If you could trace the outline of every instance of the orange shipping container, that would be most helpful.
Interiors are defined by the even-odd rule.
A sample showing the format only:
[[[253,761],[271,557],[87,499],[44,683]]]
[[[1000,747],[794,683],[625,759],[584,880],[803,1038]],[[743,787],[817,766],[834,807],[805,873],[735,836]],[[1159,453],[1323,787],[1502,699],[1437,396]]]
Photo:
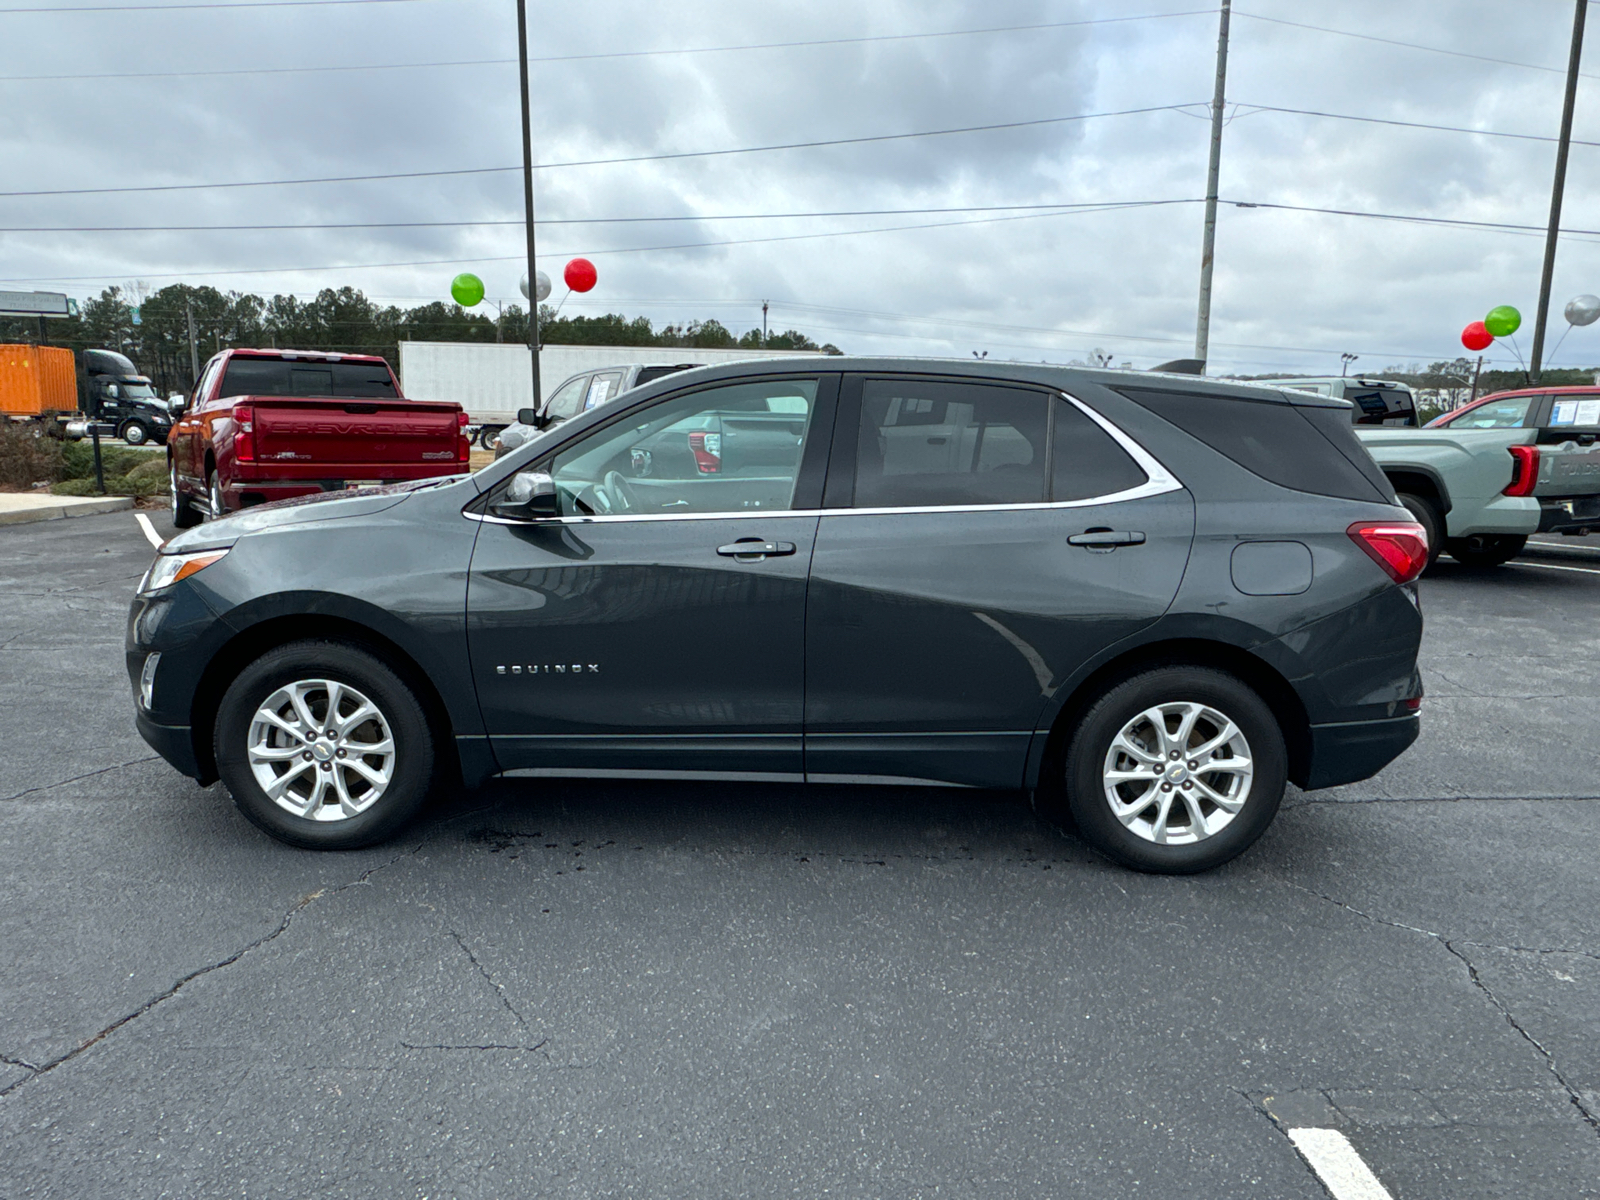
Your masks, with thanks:
[[[64,348],[16,344],[0,346],[0,413],[28,416],[38,415],[46,411],[73,412],[77,409],[77,391],[73,351]]]

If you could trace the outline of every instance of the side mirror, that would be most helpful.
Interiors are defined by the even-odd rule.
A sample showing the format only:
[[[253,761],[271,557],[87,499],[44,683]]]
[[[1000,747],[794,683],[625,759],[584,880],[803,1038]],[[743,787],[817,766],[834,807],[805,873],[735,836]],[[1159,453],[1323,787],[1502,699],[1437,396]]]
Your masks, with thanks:
[[[540,418],[538,408],[525,407],[517,409],[517,421],[521,424],[537,428]]]
[[[175,416],[182,414],[186,408],[186,399],[181,395],[173,395],[168,397],[166,404],[169,413]]]
[[[555,484],[551,475],[542,471],[524,471],[515,475],[500,498],[489,506],[493,515],[511,520],[524,521],[559,516],[559,507]]]
[[[120,389],[119,385],[113,383],[106,386],[106,395],[112,399],[117,399],[120,395]]]

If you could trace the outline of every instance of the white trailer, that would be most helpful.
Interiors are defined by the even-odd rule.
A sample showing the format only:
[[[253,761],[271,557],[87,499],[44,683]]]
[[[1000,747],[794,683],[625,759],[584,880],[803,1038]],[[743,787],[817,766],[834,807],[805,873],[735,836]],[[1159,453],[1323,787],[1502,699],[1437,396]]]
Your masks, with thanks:
[[[410,399],[455,401],[463,406],[473,426],[503,426],[515,422],[517,409],[533,405],[528,346],[520,344],[401,341],[399,370],[403,393]],[[540,348],[542,392],[547,396],[573,375],[609,366],[636,364],[686,364],[708,365],[755,359],[793,357],[802,352],[784,350],[708,349],[681,347],[619,347],[588,345],[548,345]]]

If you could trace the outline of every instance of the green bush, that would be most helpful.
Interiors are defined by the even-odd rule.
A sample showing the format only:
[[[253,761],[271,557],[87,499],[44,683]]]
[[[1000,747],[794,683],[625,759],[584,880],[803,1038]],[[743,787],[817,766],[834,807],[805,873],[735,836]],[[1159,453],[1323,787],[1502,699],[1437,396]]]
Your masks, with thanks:
[[[61,442],[41,434],[41,425],[32,422],[14,423],[0,417],[0,487],[25,490],[37,483],[61,478],[62,455]]]
[[[108,480],[112,475],[120,476],[151,459],[164,462],[163,455],[111,445],[102,439],[101,456],[103,469]],[[63,454],[65,469],[62,478],[69,480],[94,478],[93,444],[89,438],[66,443]]]
[[[165,495],[168,491],[168,471],[164,454],[108,447],[102,442],[102,466],[107,495],[146,496]],[[86,441],[67,444],[64,467],[65,479],[51,487],[52,494],[68,496],[88,496],[100,494],[94,479],[92,443]]]

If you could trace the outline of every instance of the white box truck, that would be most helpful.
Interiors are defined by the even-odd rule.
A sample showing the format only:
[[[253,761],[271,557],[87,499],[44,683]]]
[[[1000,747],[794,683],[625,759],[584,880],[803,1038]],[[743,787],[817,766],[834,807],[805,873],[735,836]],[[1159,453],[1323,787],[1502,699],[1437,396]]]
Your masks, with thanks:
[[[515,421],[518,409],[533,406],[528,346],[520,344],[402,341],[399,345],[401,386],[406,397],[424,400],[452,400],[464,407],[473,426],[495,431]],[[540,354],[542,391],[548,396],[567,379],[579,373],[614,365],[689,363],[707,365],[751,359],[793,357],[803,352],[785,350],[705,349],[685,347],[623,347],[588,345],[545,345]]]

